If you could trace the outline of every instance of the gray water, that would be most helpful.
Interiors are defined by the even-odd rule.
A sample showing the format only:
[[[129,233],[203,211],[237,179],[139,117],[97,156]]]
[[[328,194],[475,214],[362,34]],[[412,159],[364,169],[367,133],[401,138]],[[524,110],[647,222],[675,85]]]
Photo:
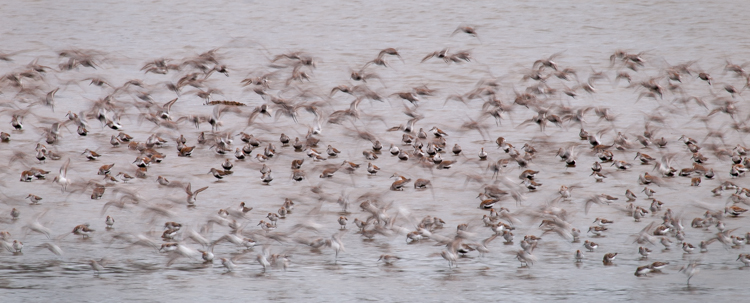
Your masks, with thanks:
[[[695,245],[714,236],[717,229],[692,229],[688,222],[709,209],[722,210],[730,193],[715,198],[710,191],[726,179],[747,188],[746,178],[729,178],[730,160],[713,155],[707,145],[720,143],[728,150],[744,142],[745,134],[731,129],[728,114],[713,114],[707,128],[723,132],[725,142],[706,137],[706,125],[692,117],[708,115],[715,97],[733,98],[721,88],[728,83],[740,89],[745,81],[724,70],[727,61],[742,65],[750,56],[746,2],[731,1],[643,1],[531,1],[504,3],[493,1],[415,3],[391,1],[258,2],[236,1],[205,3],[145,2],[35,2],[6,2],[1,5],[2,52],[15,54],[12,62],[0,62],[2,74],[21,70],[31,60],[57,68],[59,50],[82,49],[100,51],[97,69],[82,67],[67,72],[49,71],[39,89],[44,92],[60,86],[54,111],[42,105],[32,106],[23,131],[13,131],[6,121],[0,129],[11,134],[11,142],[0,144],[1,159],[10,159],[15,151],[27,153],[26,162],[4,162],[0,229],[25,244],[23,255],[0,251],[0,283],[4,301],[192,301],[239,298],[266,301],[328,301],[344,299],[394,301],[545,300],[587,301],[728,300],[746,297],[746,270],[736,256],[748,250],[711,245],[708,253],[684,254],[677,245],[666,251],[657,242],[648,260],[641,260],[631,236],[652,222],[661,223],[660,214],[636,222],[622,212],[625,190],[642,191],[637,175],[654,172],[651,165],[636,165],[624,172],[605,164],[606,181],[595,183],[588,168],[597,158],[584,141],[578,141],[579,125],[570,122],[541,131],[535,124],[520,125],[537,112],[517,105],[497,125],[492,118],[480,119],[482,101],[446,102],[447,96],[469,92],[482,79],[496,78],[501,84],[497,96],[506,104],[536,81],[521,79],[535,61],[560,52],[555,60],[560,66],[574,68],[582,82],[594,71],[604,71],[610,79],[596,82],[596,93],[584,93],[575,99],[559,93],[547,97],[547,104],[608,107],[617,118],[609,124],[588,111],[584,127],[591,132],[610,128],[600,139],[610,145],[618,131],[633,139],[644,131],[645,113],[664,115],[665,123],[650,123],[670,142],[665,149],[633,147],[615,152],[615,158],[631,162],[637,150],[656,157],[675,153],[674,168],[690,167],[690,154],[678,139],[683,134],[698,139],[718,177],[691,188],[687,177],[667,178],[654,196],[683,218],[687,242]],[[401,147],[401,132],[385,132],[390,127],[405,123],[404,106],[415,107],[391,95],[385,102],[363,101],[360,106],[365,118],[339,125],[322,122],[321,152],[328,143],[343,151],[337,158],[317,162],[278,143],[280,133],[303,138],[316,118],[300,108],[298,123],[285,116],[259,118],[249,127],[245,118],[232,113],[224,114],[222,131],[247,132],[276,145],[280,154],[268,161],[275,179],[270,186],[261,186],[258,160],[235,161],[234,174],[217,183],[208,171],[233,155],[217,155],[209,145],[198,145],[191,157],[177,157],[174,140],[182,133],[193,146],[200,132],[212,131],[205,123],[198,130],[186,122],[176,131],[139,121],[133,98],[122,98],[124,131],[140,142],[156,131],[168,140],[165,162],[149,166],[148,177],[109,187],[101,200],[91,200],[87,181],[105,182],[95,173],[100,165],[115,163],[113,171],[134,174],[137,152],[108,145],[110,136],[117,133],[89,117],[90,135],[77,137],[74,124],[63,130],[59,143],[47,146],[64,155],[62,160],[39,163],[33,158],[36,142],[45,143],[41,129],[71,112],[85,111],[112,89],[90,86],[87,77],[102,77],[117,87],[130,79],[143,79],[158,105],[176,97],[161,82],[176,82],[185,72],[158,75],[139,71],[145,63],[162,57],[178,61],[214,49],[230,76],[214,73],[207,83],[222,92],[211,99],[245,102],[245,114],[265,101],[239,81],[271,71],[269,57],[302,50],[318,62],[309,80],[296,85],[316,96],[327,96],[335,85],[357,85],[348,76],[387,47],[397,48],[404,61],[386,55],[390,67],[372,66],[367,69],[380,75],[367,85],[383,96],[422,85],[439,90],[434,96],[424,97],[416,111],[425,116],[416,125],[427,130],[436,125],[448,133],[447,145],[460,144],[466,156],[443,155],[443,159],[459,161],[449,170],[422,169],[414,160],[403,162],[385,152],[374,163],[383,169],[375,176],[367,176],[363,154],[371,144],[354,136],[353,125],[376,135],[387,148],[392,142]],[[426,214],[444,219],[448,225],[437,233],[452,238],[457,224],[468,223],[478,242],[493,233],[480,222],[486,211],[477,209],[482,183],[493,183],[492,174],[476,156],[483,146],[494,160],[509,157],[493,143],[501,135],[518,148],[529,142],[540,151],[529,167],[538,171],[542,187],[533,193],[523,189],[525,199],[520,205],[509,199],[498,204],[518,213],[514,245],[504,245],[499,237],[489,244],[489,254],[469,253],[451,269],[439,254],[445,247],[429,240],[407,245],[403,233],[365,240],[351,222],[369,216],[358,208],[357,196],[376,192],[392,217],[400,209],[395,225],[411,230]],[[241,200],[254,208],[243,222],[259,244],[249,252],[225,242],[214,246],[214,264],[204,264],[197,258],[182,258],[167,267],[167,254],[112,238],[117,234],[143,235],[160,244],[163,222],[176,221],[198,232],[221,208],[236,208]],[[546,233],[534,253],[537,261],[523,268],[514,256],[524,235],[541,235],[535,210],[556,198],[559,186],[576,184],[571,201],[559,204],[569,212],[569,223],[585,232],[597,216],[616,221],[602,238],[581,237],[601,245],[577,267],[572,254],[583,246]],[[708,108],[671,103],[681,94],[667,91],[662,99],[638,98],[641,91],[613,81],[617,71],[628,71],[637,83],[663,74],[668,66],[695,60],[690,68],[713,74],[713,87],[693,76],[682,79],[683,94],[704,98]],[[290,233],[294,224],[313,221],[321,225],[318,231],[299,230],[283,243],[267,239],[257,224],[269,212],[275,212],[287,197],[297,202],[295,210],[274,232]],[[340,228],[336,220],[342,214],[349,218],[348,231],[340,236],[346,248],[336,259],[331,248],[312,251],[292,238],[330,238]],[[192,88],[185,88],[172,110],[175,117],[212,114]],[[159,176],[209,189],[199,194],[195,208],[186,208],[183,189],[160,187],[154,180]],[[648,64],[637,72],[610,66],[609,56],[619,49],[642,55]],[[388,191],[393,173],[432,180],[433,190],[418,191],[409,186],[402,192]],[[264,270],[255,260],[265,242],[271,253],[290,255],[290,268]],[[443,49],[472,51],[473,61],[448,65],[436,58],[420,63],[425,55]],[[363,165],[350,176],[339,170],[330,180],[317,178],[326,163],[337,165],[345,159]],[[579,166],[569,169],[554,156],[557,149],[571,143],[579,144]],[[138,192],[140,204],[103,209],[103,204],[120,199],[116,188]],[[66,158],[70,158],[71,188],[62,195],[58,184],[51,182]],[[17,178],[29,165],[52,171],[47,181],[17,182]],[[326,115],[347,108],[354,97],[338,92],[322,110]],[[635,268],[656,261],[671,262],[662,274],[634,277]],[[594,194],[611,194],[620,200],[584,212],[584,201]],[[16,97],[17,89],[4,84],[1,102],[24,108],[34,101]],[[306,181],[291,181],[290,160],[305,158]],[[686,277],[677,270],[692,260],[699,262],[700,271],[686,286]],[[724,219],[728,229],[737,228],[735,235],[748,233],[745,216]],[[69,233],[74,226],[87,222],[95,231],[89,240]],[[459,127],[473,118],[488,129],[488,137]],[[227,226],[216,225],[202,235],[213,242],[229,232]],[[23,228],[35,219],[52,231],[50,237]],[[744,93],[734,96],[740,122],[748,113]],[[478,37],[452,32],[463,23],[476,26]],[[512,162],[500,175],[516,182],[520,169]],[[86,147],[104,155],[97,161],[88,161],[80,154]],[[390,267],[376,260],[385,253],[403,258]],[[65,253],[58,257],[38,245],[55,242]],[[610,251],[619,253],[613,266],[602,266],[601,257]],[[229,274],[218,259],[237,257],[235,270]],[[105,268],[96,275],[89,265],[89,260],[106,259]],[[344,194],[352,200],[347,214],[335,201]],[[548,85],[560,89],[577,83],[550,79]],[[105,230],[104,218],[109,215],[117,219],[114,230]],[[29,205],[28,193],[44,197],[40,205]],[[273,88],[281,87],[290,70],[283,69]],[[464,183],[466,174],[481,175],[484,181]],[[634,204],[648,208],[650,203],[641,192]],[[10,221],[10,208],[21,210],[21,219]],[[167,216],[157,216],[148,206],[169,211]],[[183,239],[184,246],[204,250],[199,244]],[[286,90],[278,94],[289,99],[297,93]],[[4,110],[0,119],[10,121],[10,110]],[[312,186],[320,186],[322,194],[311,193]]]

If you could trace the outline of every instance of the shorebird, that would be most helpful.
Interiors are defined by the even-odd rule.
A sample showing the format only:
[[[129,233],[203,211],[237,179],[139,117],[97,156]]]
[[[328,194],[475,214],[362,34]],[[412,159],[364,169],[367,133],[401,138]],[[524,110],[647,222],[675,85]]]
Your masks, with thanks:
[[[92,161],[97,159],[102,156],[100,154],[95,152],[88,149],[84,149],[86,150],[81,154],[84,155],[85,155],[88,160],[92,160]]]
[[[212,169],[207,173],[209,174],[213,174],[214,177],[219,180],[223,179],[224,177],[233,173],[232,171],[228,170],[219,170],[214,168],[210,168]]]
[[[644,276],[649,273],[651,272],[651,266],[649,265],[646,265],[637,267],[635,272],[635,276],[640,277],[640,276]]]
[[[29,194],[26,198],[30,200],[31,202],[31,204],[38,205],[42,198],[38,196],[33,194]]]
[[[397,180],[393,182],[390,188],[391,190],[396,191],[402,191],[404,190],[404,186],[410,182],[411,182],[411,179],[406,177],[395,174],[390,178],[397,178]]]
[[[384,254],[379,257],[378,261],[383,261],[386,265],[391,266],[397,261],[401,259],[400,257],[392,255],[386,254]]]
[[[208,186],[198,189],[194,191],[191,190],[191,183],[188,183],[188,184],[185,189],[185,191],[187,195],[187,199],[186,199],[188,206],[194,206],[196,201],[197,201],[197,195],[201,192],[209,188],[208,187]]]
[[[87,223],[85,224],[78,225],[73,229],[72,233],[77,235],[81,235],[84,239],[90,237],[91,233],[95,231],[94,230],[89,228],[90,225]]]
[[[95,271],[95,275],[97,276],[105,269],[103,265],[100,263],[103,263],[104,259],[103,259],[98,262],[95,260],[90,260],[89,263],[93,270]]]
[[[111,216],[107,216],[105,222],[107,230],[108,229],[113,229],[113,224],[114,226],[115,221]]]
[[[375,165],[370,162],[368,165],[367,170],[370,175],[375,175],[380,169],[379,167]]]
[[[64,192],[71,183],[70,179],[67,176],[68,169],[70,164],[70,159],[68,158],[59,171],[59,175],[54,178],[52,181],[61,185],[61,191]]]
[[[638,250],[640,255],[643,257],[641,258],[647,258],[648,256],[652,251],[649,249],[645,247],[641,246]]]
[[[521,267],[529,267],[529,264],[533,265],[534,262],[536,258],[531,253],[526,251],[526,250],[521,249],[523,250],[519,250],[516,254],[516,258],[521,262]]]
[[[584,247],[590,251],[591,252],[593,252],[597,247],[598,249],[598,244],[595,243],[587,240],[584,243]]]
[[[688,277],[687,282],[688,288],[690,284],[690,282],[689,284],[691,278],[696,274],[699,272],[698,266],[698,262],[696,261],[689,261],[691,262],[686,265],[682,266],[678,272],[682,272]]]
[[[452,36],[458,33],[462,32],[474,37],[478,37],[475,26],[465,25],[461,25],[457,27],[451,35]]]
[[[603,256],[603,261],[604,265],[612,265],[618,253],[608,253]]]
[[[625,195],[628,200],[626,201],[628,202],[636,201],[637,197],[630,189],[627,189]]]

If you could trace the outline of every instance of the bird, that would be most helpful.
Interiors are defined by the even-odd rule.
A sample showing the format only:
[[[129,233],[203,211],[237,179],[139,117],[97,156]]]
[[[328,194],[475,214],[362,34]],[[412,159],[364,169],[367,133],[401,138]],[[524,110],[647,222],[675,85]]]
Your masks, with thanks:
[[[233,172],[230,170],[219,170],[215,168],[211,168],[211,170],[207,173],[209,174],[213,174],[213,175],[217,180],[221,180],[222,179],[226,176],[231,175]]]
[[[88,238],[89,238],[91,234],[94,230],[89,228],[90,225],[87,223],[79,225],[78,225],[73,229],[72,233],[77,235],[81,235],[83,239]]]
[[[330,239],[326,240],[326,246],[332,248],[335,252],[335,261],[337,262],[340,251],[341,252],[345,251],[345,249],[342,241],[339,234],[333,234]]]
[[[462,32],[474,37],[478,37],[475,26],[465,25],[460,25],[462,26],[458,26],[451,35],[452,36],[456,34],[457,33]]]
[[[42,198],[38,196],[33,194],[29,194],[26,198],[30,200],[31,202],[31,204],[37,205],[42,199]]]
[[[187,187],[186,185],[185,191],[187,195],[187,199],[186,199],[188,206],[193,206],[197,200],[197,196],[199,193],[208,189],[208,186],[203,187],[198,189],[194,191],[191,190],[191,183],[188,183]]]
[[[70,158],[68,158],[59,171],[59,175],[54,178],[52,181],[61,185],[61,191],[64,192],[71,183],[70,179],[67,176],[68,170],[70,163]]]
[[[608,253],[603,256],[603,261],[604,265],[611,265],[616,257],[617,255],[617,253]]]
[[[227,271],[225,272],[229,273],[234,271],[235,270],[235,266],[234,262],[230,259],[225,258],[221,258],[221,262],[224,267],[225,267]]]
[[[99,261],[94,260],[90,260],[89,263],[91,267],[94,271],[96,276],[100,275],[101,272],[104,271],[105,268],[101,263],[105,260],[103,259]]]
[[[746,267],[749,266],[750,266],[750,254],[739,254],[737,260],[742,262]]]
[[[574,257],[577,263],[581,263],[582,262],[584,258],[584,254],[579,250],[577,250]]]
[[[682,272],[688,277],[687,282],[688,288],[690,285],[690,279],[701,270],[698,267],[698,262],[696,261],[691,261],[686,265],[682,266],[678,272]]]
[[[379,257],[378,261],[382,261],[386,264],[385,265],[391,266],[397,261],[401,259],[400,257],[393,255],[388,254],[384,254]]]
[[[597,247],[598,249],[598,244],[595,243],[587,240],[584,243],[584,247],[585,247],[591,252],[593,252]]]

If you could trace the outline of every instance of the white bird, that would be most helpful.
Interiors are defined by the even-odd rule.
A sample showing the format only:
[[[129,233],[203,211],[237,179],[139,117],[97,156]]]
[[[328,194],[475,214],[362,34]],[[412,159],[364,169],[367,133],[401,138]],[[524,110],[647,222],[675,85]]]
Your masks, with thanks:
[[[202,257],[202,253],[196,250],[181,244],[178,244],[176,249],[170,253],[170,257],[167,263],[167,267],[171,266],[177,259],[184,257],[195,259]]]
[[[577,263],[581,263],[584,258],[584,254],[579,250],[577,250],[575,255],[575,259]]]
[[[227,270],[227,272],[233,272],[235,267],[235,266],[232,260],[225,258],[221,258],[222,264]]]
[[[103,265],[100,263],[105,263],[105,260],[103,259],[99,260],[101,261],[91,260],[90,261],[90,265],[95,272],[95,275],[99,275],[101,271],[102,271],[105,269]]]
[[[68,158],[59,171],[59,175],[54,178],[53,182],[57,183],[61,185],[61,191],[64,192],[71,183],[70,179],[67,178],[67,174],[70,162],[70,159]]]
[[[43,234],[49,239],[52,231],[48,228],[42,225],[38,220],[41,217],[45,214],[46,214],[47,210],[44,210],[44,211],[40,213],[35,215],[31,221],[25,226],[24,227],[25,230],[28,230],[36,232]]]
[[[12,244],[12,248],[14,252],[14,254],[21,254],[22,252],[23,247],[23,243],[17,240],[14,240]]]
[[[58,256],[62,256],[64,253],[60,247],[54,244],[50,243],[44,243],[36,247],[45,248],[49,249],[52,253],[53,253]]]
[[[689,264],[682,266],[679,272],[683,272],[688,277],[687,281],[687,285],[690,286],[689,282],[692,277],[700,271],[697,267],[698,265],[697,261],[693,260]]]
[[[204,263],[213,263],[214,258],[215,256],[212,251],[207,251],[199,250],[197,251],[201,253],[201,256],[204,261]]]
[[[256,259],[260,265],[261,264],[263,267],[263,272],[265,272],[270,265],[271,267],[271,263],[267,260],[267,257],[265,253],[263,254],[258,254]]]
[[[446,260],[449,262],[449,268],[452,268],[453,266],[457,267],[456,260],[457,262],[457,256],[456,252],[451,249],[450,251],[444,250],[441,251],[441,256]]]
[[[529,264],[533,265],[534,262],[536,258],[530,253],[525,250],[522,249],[517,252],[516,257],[522,264],[521,268],[522,267],[528,267]]]
[[[340,234],[333,234],[330,239],[326,241],[326,246],[334,249],[336,254],[335,257],[336,262],[338,257],[340,251],[341,252],[346,250],[345,249],[343,243],[340,238]]]
[[[190,206],[195,205],[196,200],[199,193],[207,189],[209,187],[208,186],[198,189],[195,192],[191,191],[191,183],[188,183],[188,184],[185,189],[185,191],[187,194],[187,204]]]

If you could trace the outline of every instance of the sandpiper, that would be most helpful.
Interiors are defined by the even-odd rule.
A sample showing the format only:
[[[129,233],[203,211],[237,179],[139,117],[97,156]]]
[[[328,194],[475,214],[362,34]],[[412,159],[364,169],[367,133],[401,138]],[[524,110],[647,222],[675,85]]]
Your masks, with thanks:
[[[603,226],[591,226],[588,231],[589,232],[594,233],[595,237],[602,237],[603,232],[609,229]]]
[[[647,187],[643,187],[645,188],[641,191],[643,192],[647,195],[648,199],[653,199],[653,194],[656,193],[655,191]]]
[[[32,205],[38,205],[42,198],[38,196],[33,194],[29,194],[26,198],[30,200]]]
[[[640,160],[642,164],[650,164],[650,162],[657,160],[646,154],[640,153],[642,152],[637,152],[637,153],[634,159],[638,159]]]
[[[631,202],[636,200],[637,197],[636,196],[630,189],[627,189],[625,195],[628,200],[627,201],[627,202]]]
[[[750,266],[750,254],[739,254],[737,260],[742,262],[746,267],[749,266]]]
[[[22,254],[23,244],[23,243],[17,240],[14,240],[11,246],[14,252],[14,254],[19,255],[17,254]]]
[[[643,257],[641,258],[647,258],[648,256],[652,251],[648,248],[641,246],[638,249],[639,254]]]
[[[276,222],[278,221],[279,217],[279,215],[275,213],[267,213],[269,214],[265,217],[268,218],[270,220],[274,227],[276,227]]]
[[[590,241],[586,240],[583,245],[591,252],[593,252],[597,247],[598,249],[598,244],[595,243]]]
[[[100,154],[95,152],[88,149],[85,149],[82,155],[85,155],[87,159],[91,160],[95,160],[102,156]]]
[[[270,171],[266,173],[265,173],[261,176],[261,180],[264,186],[265,185],[270,185],[270,182],[273,181],[273,176],[272,178],[271,173]]]
[[[651,271],[659,272],[663,269],[668,265],[669,265],[669,262],[665,262],[657,261],[655,262],[654,262],[649,265],[648,265]]]
[[[607,178],[606,176],[598,172],[594,171],[593,171],[591,175],[592,177],[593,175],[597,183],[598,182],[603,182],[604,179]]]
[[[410,182],[411,182],[411,179],[395,174],[390,178],[394,178],[395,177],[399,179],[395,181],[391,185],[390,189],[394,191],[402,191],[404,190],[404,186]]]
[[[213,174],[214,177],[219,180],[223,179],[224,177],[233,173],[232,171],[228,170],[219,170],[214,168],[210,168],[212,169],[207,173],[209,174]]]
[[[214,255],[212,251],[207,251],[199,250],[197,251],[201,253],[201,256],[204,261],[204,263],[212,263],[214,258]]]
[[[234,166],[230,160],[228,159],[226,159],[221,165],[224,170],[226,171],[230,171],[233,167]]]
[[[131,180],[135,178],[134,177],[128,174],[123,172],[119,172],[116,176],[121,178],[122,181],[126,182]],[[108,174],[104,177],[109,176],[111,176]],[[116,178],[115,181],[117,181]]]
[[[421,178],[414,181],[414,188],[417,189],[425,189],[429,187],[431,187],[431,181],[426,179],[421,179]]]
[[[535,181],[530,179],[526,179],[522,181],[522,184],[530,191],[535,191],[538,187],[542,185],[542,183],[538,183]]]
[[[692,253],[692,252],[695,248],[692,244],[685,242],[683,242],[682,248],[685,253]]]
[[[651,266],[650,265],[646,265],[637,267],[635,272],[635,276],[641,277],[639,276],[644,276],[650,272],[651,272]]]
[[[289,142],[291,141],[290,137],[286,135],[283,133],[281,133],[280,137],[280,141],[282,144],[282,146],[288,146]]]
[[[747,209],[742,208],[735,205],[731,205],[733,206],[725,207],[724,213],[734,217],[736,217],[747,211]]]
[[[612,265],[618,253],[608,253],[603,256],[603,261],[604,265]]]
[[[187,195],[187,202],[188,206],[194,206],[195,203],[197,198],[197,195],[201,192],[209,188],[208,187],[208,186],[198,189],[197,190],[193,192],[191,189],[191,183],[188,183],[187,187],[186,185],[185,191]]]
[[[380,168],[370,162],[368,164],[367,170],[370,175],[375,175],[380,169]]]
[[[81,235],[84,239],[90,237],[91,233],[95,231],[94,230],[89,228],[89,224],[87,223],[85,224],[78,225],[73,229],[72,233],[77,235]]]
[[[108,164],[102,165],[99,169],[97,174],[100,175],[106,175],[110,173],[115,164],[113,162],[112,164]]]
[[[478,156],[481,162],[487,159],[488,155],[488,154],[484,149],[483,147],[482,147],[478,155]]]

